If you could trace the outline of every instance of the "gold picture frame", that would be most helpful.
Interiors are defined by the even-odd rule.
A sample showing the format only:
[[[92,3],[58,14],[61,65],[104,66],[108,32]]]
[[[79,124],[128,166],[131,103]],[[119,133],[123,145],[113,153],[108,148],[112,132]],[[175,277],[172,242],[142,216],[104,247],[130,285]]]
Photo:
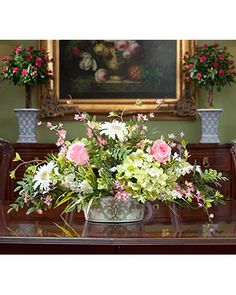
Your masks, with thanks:
[[[101,92],[99,98],[93,97],[81,97],[79,98],[72,95],[73,99],[73,104],[77,106],[81,112],[86,112],[100,116],[106,115],[112,111],[125,111],[127,115],[139,112],[151,112],[157,108],[157,105],[161,103],[161,105],[158,109],[158,114],[155,119],[181,119],[194,119],[196,115],[195,99],[191,94],[189,85],[185,80],[183,76],[182,65],[183,67],[183,56],[185,52],[193,50],[195,42],[191,40],[171,40],[177,43],[174,44],[175,52],[176,60],[175,67],[172,72],[175,77],[176,82],[174,86],[175,94],[173,97],[153,95],[153,97],[146,97],[143,95],[133,95],[133,97],[123,97],[127,94],[121,89],[120,94],[121,97],[101,97]],[[60,44],[64,41],[56,40],[42,40],[40,43],[40,47],[45,49],[49,52],[50,58],[53,62],[50,65],[50,69],[53,74],[53,78],[48,86],[42,86],[40,96],[40,100],[41,114],[42,118],[63,117],[66,119],[71,119],[76,111],[68,102],[69,96],[66,97],[60,94],[60,89],[65,81],[60,79],[60,75],[64,73],[59,70],[62,66],[62,62],[60,54]],[[139,98],[142,102],[142,106],[134,104]],[[165,42],[158,40],[152,40],[152,42],[160,42]],[[166,55],[163,59],[168,58]],[[98,41],[90,41],[93,42],[100,42]]]

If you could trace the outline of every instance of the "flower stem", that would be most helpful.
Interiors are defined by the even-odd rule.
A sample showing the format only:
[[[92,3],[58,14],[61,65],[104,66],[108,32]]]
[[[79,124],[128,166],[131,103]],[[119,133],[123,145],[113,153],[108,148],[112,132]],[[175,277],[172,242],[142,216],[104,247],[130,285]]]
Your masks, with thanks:
[[[208,90],[208,107],[211,108],[213,107],[213,90],[214,89],[210,88]]]
[[[31,100],[31,90],[32,90],[31,86],[27,85],[25,85],[25,94],[26,94],[25,98],[25,102],[26,108],[31,108],[32,105]]]

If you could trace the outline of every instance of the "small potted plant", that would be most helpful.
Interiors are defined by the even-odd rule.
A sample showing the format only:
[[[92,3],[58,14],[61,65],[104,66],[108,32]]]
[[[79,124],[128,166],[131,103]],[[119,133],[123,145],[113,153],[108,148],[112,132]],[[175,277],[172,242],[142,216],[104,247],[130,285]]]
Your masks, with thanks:
[[[202,125],[202,133],[200,142],[220,142],[218,136],[218,124],[219,116],[223,109],[218,109],[214,108],[213,97],[214,90],[219,91],[225,86],[229,85],[233,82],[235,82],[235,75],[236,75],[234,63],[232,56],[228,51],[226,47],[221,47],[217,44],[210,45],[205,44],[202,46],[196,46],[193,54],[186,52],[184,56],[184,66],[185,78],[190,81],[193,87],[194,91],[199,88],[205,88],[207,91],[207,109],[198,109],[198,113],[201,119]]]
[[[3,63],[1,67],[1,75],[3,76],[3,80],[7,80],[15,85],[25,87],[25,108],[21,109],[15,109],[18,118],[19,128],[19,136],[17,142],[36,142],[35,131],[39,109],[32,108],[32,100],[31,96],[32,92],[32,88],[37,85],[48,82],[51,75],[48,69],[49,58],[48,54],[45,49],[36,49],[32,46],[23,49],[21,45],[17,45],[13,51],[9,56],[2,56],[1,59]]]

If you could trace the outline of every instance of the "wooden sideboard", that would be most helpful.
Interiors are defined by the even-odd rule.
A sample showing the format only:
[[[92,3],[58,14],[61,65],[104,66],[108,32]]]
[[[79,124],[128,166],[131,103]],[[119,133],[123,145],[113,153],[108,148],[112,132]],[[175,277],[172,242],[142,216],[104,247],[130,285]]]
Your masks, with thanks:
[[[235,179],[236,175],[235,174],[233,162],[230,150],[232,145],[230,144],[189,144],[188,149],[191,156],[188,160],[193,164],[195,162],[203,168],[212,168],[221,171],[224,175],[228,177],[229,181],[223,183],[221,188],[218,189],[227,197],[230,197],[236,200],[236,194],[234,184]],[[21,158],[25,160],[39,159],[43,159],[46,154],[57,151],[58,149],[55,144],[34,143],[36,144],[13,144],[14,150],[21,155]],[[16,180],[8,180],[7,193],[5,199],[10,201],[14,200],[17,195],[13,191],[17,181],[19,180],[22,174],[24,169],[22,167],[17,174],[18,176]],[[230,204],[225,206],[224,205],[224,210],[221,209],[219,214],[224,214],[231,215],[231,209]],[[12,162],[11,171],[18,163]],[[200,212],[195,214],[201,214]]]
[[[234,186],[235,177],[235,171],[231,151],[232,144],[189,144],[188,149],[191,156],[188,160],[193,164],[195,163],[203,168],[201,169],[208,169],[212,168],[222,172],[228,179],[229,180],[221,183],[222,186],[217,188],[224,194],[224,196],[229,199],[230,198],[236,199],[236,194]],[[233,212],[232,213],[231,203],[227,201],[225,206],[218,206],[215,212],[219,217],[225,215],[231,216]],[[196,214],[204,214],[204,212],[200,211]]]

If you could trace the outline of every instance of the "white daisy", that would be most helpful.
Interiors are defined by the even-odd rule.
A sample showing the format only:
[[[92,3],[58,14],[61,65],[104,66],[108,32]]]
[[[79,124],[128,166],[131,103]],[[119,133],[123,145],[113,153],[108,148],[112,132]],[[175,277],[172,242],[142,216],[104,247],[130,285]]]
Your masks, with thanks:
[[[39,187],[40,192],[43,193],[47,193],[50,189],[50,185],[52,182],[50,178],[50,174],[53,168],[55,168],[55,164],[53,162],[49,162],[48,164],[43,165],[39,167],[33,179],[34,185],[34,189],[36,189]]]
[[[100,128],[101,132],[100,133],[101,135],[105,134],[106,135],[110,138],[115,139],[117,135],[117,137],[120,141],[124,141],[125,137],[128,133],[128,131],[126,127],[126,124],[118,121],[116,120],[115,120],[111,122],[106,122],[102,124],[101,124]]]

